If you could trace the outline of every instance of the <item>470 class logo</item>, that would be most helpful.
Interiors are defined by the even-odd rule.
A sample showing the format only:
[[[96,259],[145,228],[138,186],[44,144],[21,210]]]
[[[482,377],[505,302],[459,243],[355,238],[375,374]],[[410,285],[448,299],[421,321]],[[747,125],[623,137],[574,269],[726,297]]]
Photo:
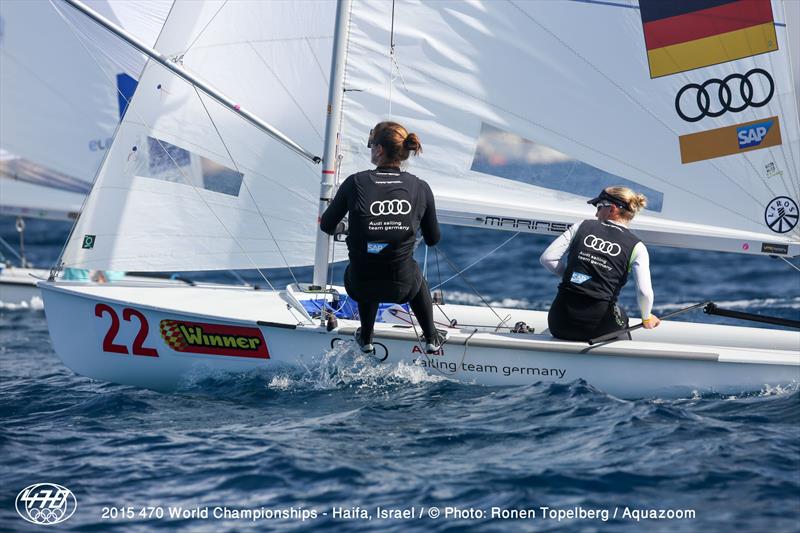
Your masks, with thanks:
[[[261,331],[257,328],[216,324],[200,323],[166,319],[160,321],[160,331],[163,339],[169,347],[178,352],[228,356],[269,359],[269,353]]]

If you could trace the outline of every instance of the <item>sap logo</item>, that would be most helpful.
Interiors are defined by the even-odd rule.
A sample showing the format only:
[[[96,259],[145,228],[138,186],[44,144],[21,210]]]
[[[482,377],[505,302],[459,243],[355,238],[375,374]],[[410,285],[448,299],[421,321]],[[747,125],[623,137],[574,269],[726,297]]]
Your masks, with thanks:
[[[100,139],[96,140],[91,140],[89,144],[90,151],[106,151],[110,147],[112,142],[112,138],[108,138],[104,140]]]
[[[573,272],[573,273],[570,280],[572,283],[579,284],[579,285],[591,279],[591,276],[581,273],[577,272]]]
[[[378,254],[384,249],[388,246],[388,243],[380,243],[369,242],[367,245],[367,252],[371,254]]]
[[[760,145],[763,139],[767,134],[772,126],[773,120],[767,121],[737,128],[737,133],[739,148],[742,149]]]

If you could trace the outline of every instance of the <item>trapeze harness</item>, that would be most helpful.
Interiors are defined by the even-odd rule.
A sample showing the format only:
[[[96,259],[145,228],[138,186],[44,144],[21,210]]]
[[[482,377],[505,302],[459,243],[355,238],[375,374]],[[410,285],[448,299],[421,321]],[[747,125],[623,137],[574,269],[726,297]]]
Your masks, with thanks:
[[[583,341],[628,327],[628,318],[625,311],[616,304],[621,289],[627,281],[633,250],[641,240],[625,227],[609,221],[587,220],[580,224],[571,242],[564,272],[557,295],[548,314],[548,324],[552,335],[561,339]]]
[[[343,182],[332,201],[321,218],[320,227],[326,233],[333,234],[342,218],[349,213],[349,231],[346,241],[348,247],[349,263],[344,276],[344,282],[348,295],[358,302],[362,342],[371,343],[375,319],[380,302],[409,303],[427,339],[433,338],[436,333],[432,313],[432,303],[428,287],[413,256],[417,231],[421,230],[426,244],[432,246],[438,243],[440,234],[432,192],[426,183],[413,175],[393,167],[379,167],[374,170],[364,171],[351,175]]]

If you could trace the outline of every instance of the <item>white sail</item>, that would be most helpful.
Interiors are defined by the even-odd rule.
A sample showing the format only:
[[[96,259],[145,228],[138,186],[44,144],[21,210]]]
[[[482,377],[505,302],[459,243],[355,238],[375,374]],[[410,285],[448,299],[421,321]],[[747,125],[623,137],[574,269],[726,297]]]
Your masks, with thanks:
[[[1,32],[0,43],[0,144],[4,156],[0,159],[0,213],[53,218],[69,218],[78,212],[111,141],[125,103],[125,97],[130,97],[145,61],[143,56],[124,43],[63,4],[56,6],[46,1],[8,0],[0,5]],[[124,2],[93,0],[90,5],[145,41],[154,42],[172,2],[163,0]]]
[[[319,167],[297,155],[157,64],[151,62],[145,69],[136,94],[123,121],[63,258],[66,266],[127,270],[192,270],[271,267],[312,263],[319,188]],[[169,57],[180,57],[182,66],[257,116],[264,118],[301,146],[321,155],[335,3],[327,2],[178,2],[171,11],[155,49]]]
[[[800,131],[782,2],[772,2],[778,49],[715,64],[651,78],[642,15],[637,2],[497,2],[465,2],[367,1],[354,3],[350,28],[343,126],[344,174],[369,166],[369,153],[364,143],[372,124],[389,116],[420,135],[425,153],[411,168],[431,184],[444,219],[458,223],[559,233],[565,225],[595,214],[585,201],[602,187],[619,182],[647,193],[654,208],[636,218],[634,228],[647,242],[748,253],[800,254],[800,229],[797,225],[797,205],[800,198]],[[693,122],[682,119],[676,110],[676,97],[686,85],[750,73],[753,105]],[[523,181],[504,178],[502,163],[495,171],[480,165],[480,146],[492,132],[504,133],[535,146],[551,158],[530,163]],[[696,90],[685,90],[680,102],[688,116],[697,114]],[[702,148],[719,141],[711,131],[721,128],[734,145],[704,152]],[[732,108],[743,105],[736,79],[731,80]],[[737,147],[737,126],[756,137]],[[792,213],[772,228],[780,207]],[[583,166],[580,180],[569,173],[574,164]],[[716,94],[712,94],[711,114],[718,110]],[[765,128],[770,134],[763,141],[757,137]],[[394,63],[388,57],[394,41]]]

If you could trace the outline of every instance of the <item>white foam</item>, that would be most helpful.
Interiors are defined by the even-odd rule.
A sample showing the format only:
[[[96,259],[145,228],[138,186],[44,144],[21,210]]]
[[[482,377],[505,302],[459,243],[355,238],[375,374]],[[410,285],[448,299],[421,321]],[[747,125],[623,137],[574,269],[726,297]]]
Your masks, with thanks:
[[[363,353],[353,341],[339,343],[323,355],[315,364],[306,366],[306,380],[315,388],[323,390],[338,389],[344,387],[352,387],[368,389],[380,388],[388,385],[400,383],[418,384],[428,382],[437,382],[446,378],[428,373],[424,367],[400,361],[396,364],[380,362],[374,355]]]
[[[33,296],[29,301],[15,302],[4,302],[0,301],[0,309],[10,311],[21,311],[28,310],[34,312],[42,311],[44,308],[43,299],[39,296]]]

